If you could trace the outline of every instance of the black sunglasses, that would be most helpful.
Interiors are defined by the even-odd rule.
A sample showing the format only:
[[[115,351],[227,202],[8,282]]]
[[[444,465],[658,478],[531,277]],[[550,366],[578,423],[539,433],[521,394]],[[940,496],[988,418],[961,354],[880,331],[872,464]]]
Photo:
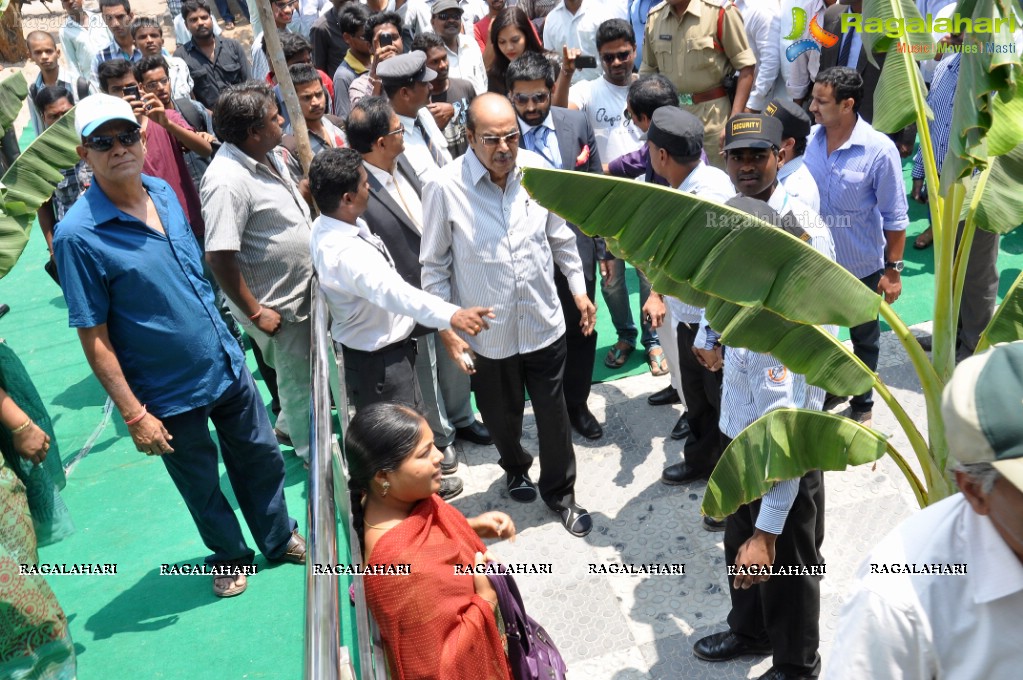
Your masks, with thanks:
[[[112,149],[114,144],[115,138],[124,148],[129,148],[140,142],[141,136],[141,130],[138,128],[113,135],[95,135],[88,137],[83,140],[83,146],[99,152],[106,152]]]
[[[463,13],[459,10],[448,12],[442,12],[438,14],[434,15],[434,17],[440,20],[445,22],[455,20],[461,20]]]
[[[513,102],[518,105],[523,106],[527,105],[531,101],[537,105],[544,105],[550,98],[550,92],[535,92],[530,94],[520,93],[516,93],[511,96]]]
[[[624,62],[628,59],[632,52],[631,49],[614,53],[605,53],[601,54],[601,58],[604,63],[610,65],[616,61]]]

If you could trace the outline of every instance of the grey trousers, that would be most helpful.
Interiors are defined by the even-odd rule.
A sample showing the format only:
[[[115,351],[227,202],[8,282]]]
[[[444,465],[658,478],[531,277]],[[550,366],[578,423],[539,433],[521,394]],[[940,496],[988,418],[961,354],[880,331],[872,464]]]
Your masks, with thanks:
[[[977,229],[968,260],[960,310],[958,339],[962,346],[971,353],[976,347],[981,334],[990,322],[994,313],[999,281],[997,263],[1000,241],[1000,235]],[[957,245],[965,224],[960,223],[957,235]]]
[[[422,395],[426,418],[434,435],[434,444],[440,448],[451,445],[454,441],[456,428],[468,426],[474,418],[471,402],[471,389],[469,376],[460,370],[448,354],[437,333],[431,333],[417,338],[418,354],[415,368]]]

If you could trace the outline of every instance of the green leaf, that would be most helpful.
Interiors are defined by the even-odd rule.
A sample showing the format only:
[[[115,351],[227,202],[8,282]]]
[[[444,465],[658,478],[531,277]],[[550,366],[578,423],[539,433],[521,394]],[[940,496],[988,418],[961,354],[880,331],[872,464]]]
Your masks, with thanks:
[[[833,394],[862,394],[873,386],[876,376],[842,343],[833,335],[820,327],[795,323],[761,308],[743,307],[714,298],[707,306],[706,313],[711,326],[722,333],[721,344],[730,347],[744,347],[760,353],[771,354],[790,370],[805,375],[808,383],[818,386]]]
[[[1012,342],[1023,339],[1023,273],[1021,273],[1014,282],[998,307],[992,319],[984,331],[977,347],[978,352],[991,345],[1003,342]]]
[[[910,52],[905,53],[912,59],[923,61],[933,57],[934,47],[934,40],[929,30],[917,31],[910,31],[914,23],[924,25],[923,19],[914,0],[863,0],[862,17],[881,20],[887,25],[895,25],[892,21],[898,21],[906,30],[905,35],[896,37],[885,32],[881,33],[859,31],[869,61],[876,66],[877,60],[875,54],[880,53],[888,53],[886,61],[897,56],[896,49],[899,43],[911,46]]]
[[[705,515],[718,518],[727,517],[743,505],[760,498],[771,489],[775,482],[799,478],[811,470],[842,471],[847,467],[873,462],[882,457],[889,448],[885,438],[877,432],[847,418],[817,411],[798,409],[779,409],[770,412],[753,423],[739,434],[726,449],[710,477],[701,509]]]
[[[1020,196],[1023,173],[1023,143],[1010,152],[992,159],[990,173],[975,214],[976,226],[983,230],[999,234],[1007,234],[1023,224],[1023,201]],[[975,187],[974,180],[967,180],[968,193],[963,207],[969,207]]]
[[[875,102],[884,102],[884,106],[875,106],[873,127],[879,131],[887,133],[896,133],[916,121],[916,109],[914,101],[914,84],[911,80],[916,81],[917,92],[922,93],[926,92],[926,87],[919,69],[910,55],[893,52],[887,54],[875,92]],[[928,120],[933,119],[933,112],[922,97],[922,101]]]
[[[80,141],[74,130],[74,108],[46,130],[25,149],[0,180],[4,186],[2,212],[0,216],[0,278],[7,275],[14,266],[27,243],[36,212],[53,194],[55,187],[63,178],[60,171],[74,166],[79,159],[75,150]]]
[[[0,136],[10,127],[18,116],[22,107],[22,103],[28,95],[28,85],[22,72],[18,71],[0,82]]]
[[[655,185],[576,172],[526,168],[524,184],[537,201],[589,234],[613,238],[615,246],[633,265],[650,275],[655,270],[700,292],[745,306],[761,306],[787,319],[812,324],[858,325],[876,319],[881,299],[838,264],[782,230],[739,211],[687,193]]]

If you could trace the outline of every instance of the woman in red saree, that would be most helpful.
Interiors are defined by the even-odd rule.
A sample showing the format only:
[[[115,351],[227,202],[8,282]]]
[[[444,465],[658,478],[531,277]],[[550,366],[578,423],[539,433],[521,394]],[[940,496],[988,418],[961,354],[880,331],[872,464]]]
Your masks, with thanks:
[[[480,538],[513,538],[515,526],[506,513],[491,511],[470,520],[435,494],[440,487],[442,454],[433,444],[433,435],[424,417],[409,407],[392,403],[377,403],[361,409],[352,420],[345,438],[355,527],[362,535],[366,566],[409,565],[409,575],[366,575],[364,580],[369,608],[380,628],[394,680],[512,680],[497,617],[497,597],[485,574],[456,574],[456,566],[481,564],[486,548]]]

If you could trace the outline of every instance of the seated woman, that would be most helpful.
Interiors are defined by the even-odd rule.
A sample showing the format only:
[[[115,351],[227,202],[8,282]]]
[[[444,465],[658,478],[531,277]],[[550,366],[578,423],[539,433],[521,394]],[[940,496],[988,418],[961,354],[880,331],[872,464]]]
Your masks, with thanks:
[[[505,77],[508,65],[526,51],[532,51],[543,54],[544,49],[532,24],[523,10],[518,7],[508,7],[500,12],[492,22],[490,28],[490,41],[493,53],[493,59],[488,68],[488,91],[504,95],[508,92]]]
[[[516,527],[506,513],[491,511],[470,520],[435,494],[440,486],[442,453],[433,445],[433,435],[424,417],[408,406],[386,402],[363,407],[351,421],[345,438],[354,522],[362,540],[366,565],[410,565],[409,576],[367,575],[364,580],[369,608],[380,628],[393,678],[400,680],[439,678],[446,680],[511,680],[511,673],[498,624],[497,596],[485,575],[456,575],[454,566],[482,563],[486,549],[480,538],[513,538]]]

